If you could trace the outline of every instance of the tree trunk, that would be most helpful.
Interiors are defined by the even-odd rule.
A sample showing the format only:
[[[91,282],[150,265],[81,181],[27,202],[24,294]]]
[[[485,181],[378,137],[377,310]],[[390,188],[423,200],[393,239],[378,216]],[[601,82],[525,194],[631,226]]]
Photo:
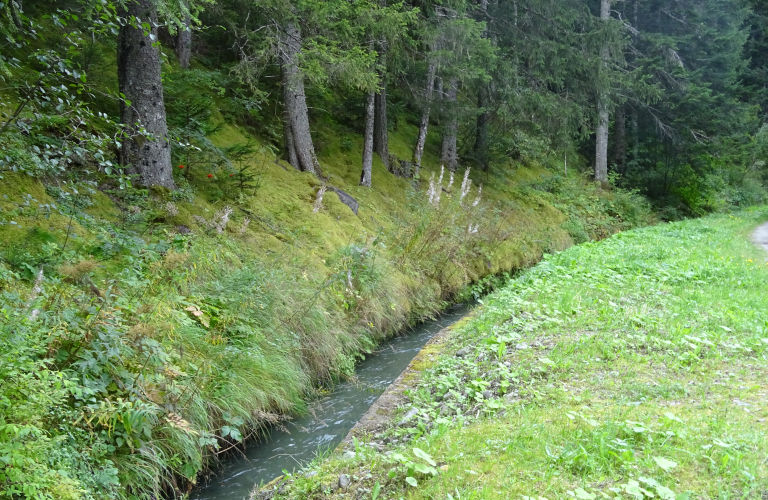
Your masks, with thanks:
[[[286,104],[286,108],[283,113],[285,149],[285,158],[295,169],[299,170],[299,163],[293,139],[293,134],[290,123],[290,117],[289,117]]]
[[[362,161],[362,169],[360,185],[367,187],[371,187],[372,164],[373,155],[375,110],[375,92],[370,92],[367,97],[366,116],[366,122],[364,140],[364,145]]]
[[[387,116],[386,71],[382,70],[379,74],[380,78],[380,91],[375,94],[375,102],[373,146],[374,151],[379,155],[386,168],[390,170],[389,160]],[[386,57],[382,55],[382,64],[386,67]]]
[[[443,137],[441,161],[451,172],[455,172],[458,166],[457,145],[457,132],[458,126],[455,105],[457,100],[458,88],[458,79],[454,77],[450,81],[445,100],[448,104],[448,109],[449,117],[443,133]]]
[[[624,105],[620,105],[616,111],[614,129],[614,149],[613,162],[616,164],[618,172],[623,173],[625,168],[626,160],[626,125]]]
[[[181,68],[188,69],[190,64],[192,41],[191,18],[189,12],[185,16],[183,29],[179,29],[176,41],[176,51],[179,64]]]
[[[476,126],[476,134],[474,148],[474,152],[479,164],[480,169],[485,172],[488,168],[488,113],[487,109],[488,105],[488,88],[486,83],[480,83],[478,90],[478,107],[481,110],[477,117]]]
[[[171,151],[168,135],[161,77],[161,66],[159,48],[152,42],[157,39],[157,17],[152,0],[131,0],[118,11],[127,22],[120,28],[117,49],[118,78],[119,90],[126,97],[121,103],[121,122],[125,127],[126,136],[123,140],[121,154],[121,165],[126,166],[127,173],[139,176],[139,184],[146,186],[163,186],[170,189],[176,189],[172,174]],[[135,17],[144,22],[148,21],[152,29],[146,35],[142,26],[135,27]]]
[[[420,163],[423,155],[428,129],[432,100],[434,85],[435,87],[436,69],[436,64],[430,60],[428,67],[427,80],[425,99],[417,141],[413,157],[414,169],[415,167],[414,175],[418,175],[420,167]]]
[[[288,22],[284,24],[279,43],[279,49],[282,67],[282,78],[284,105],[285,109],[284,116],[287,124],[284,128],[288,161],[299,170],[320,174],[320,167],[314,149],[309,124],[308,111],[304,88],[303,75],[298,65],[299,54],[302,42],[300,30],[294,23]]]
[[[602,183],[607,183],[608,151],[608,145],[609,123],[610,118],[609,111],[609,97],[606,89],[600,88],[598,91],[598,123],[596,133],[595,177],[595,180]],[[604,22],[610,19],[610,10],[611,0],[601,0],[601,18]],[[601,63],[601,73],[605,70],[609,56],[609,48],[605,43],[600,51]]]

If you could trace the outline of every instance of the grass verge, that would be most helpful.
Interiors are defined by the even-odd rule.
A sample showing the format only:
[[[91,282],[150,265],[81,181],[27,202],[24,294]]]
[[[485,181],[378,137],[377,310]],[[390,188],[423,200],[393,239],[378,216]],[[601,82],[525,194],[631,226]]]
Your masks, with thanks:
[[[486,300],[484,306],[453,332],[449,348],[419,379],[403,412],[416,408],[417,414],[405,423],[395,419],[388,430],[355,442],[355,451],[314,464],[317,474],[291,475],[254,494],[258,498],[483,499],[487,498],[558,499],[575,498],[754,499],[768,496],[768,255],[749,241],[751,229],[768,219],[768,210],[762,209],[628,231],[598,243],[588,243],[549,257]]]

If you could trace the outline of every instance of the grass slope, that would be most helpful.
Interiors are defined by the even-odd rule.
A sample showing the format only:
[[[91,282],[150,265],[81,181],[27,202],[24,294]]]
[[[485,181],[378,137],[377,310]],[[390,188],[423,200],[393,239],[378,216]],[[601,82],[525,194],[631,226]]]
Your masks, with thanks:
[[[411,393],[412,407],[420,411],[414,420],[375,436],[369,442],[386,443],[384,452],[359,441],[354,458],[335,457],[315,465],[320,474],[308,478],[297,474],[256,493],[257,498],[489,499],[493,498],[550,499],[756,499],[768,494],[768,255],[749,241],[749,233],[768,218],[768,209],[722,215],[628,231],[597,243],[588,243],[549,257],[489,297],[475,315],[455,328],[449,350],[427,369]],[[350,487],[338,489],[340,473],[351,479]]]

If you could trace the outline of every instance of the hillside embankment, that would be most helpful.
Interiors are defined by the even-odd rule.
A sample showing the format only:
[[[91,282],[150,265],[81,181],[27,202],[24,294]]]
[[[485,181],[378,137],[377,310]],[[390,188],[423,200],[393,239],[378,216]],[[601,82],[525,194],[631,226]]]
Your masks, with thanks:
[[[633,193],[598,188],[573,168],[568,176],[559,175],[558,167],[529,163],[491,172],[441,171],[437,159],[439,137],[429,137],[420,179],[402,179],[387,171],[378,159],[374,163],[372,189],[358,186],[362,142],[356,135],[332,124],[317,133],[324,178],[291,169],[245,129],[224,123],[211,138],[222,148],[248,142],[254,153],[233,165],[178,164],[173,171],[179,190],[145,190],[117,185],[115,177],[72,173],[71,177],[53,178],[6,173],[1,188],[2,363],[3,445],[14,452],[14,471],[1,464],[6,492],[22,486],[59,498],[145,498],[189,492],[223,452],[239,448],[266,427],[302,410],[322,385],[353,374],[355,363],[383,339],[444,308],[447,302],[475,297],[504,280],[502,275],[529,267],[546,253],[653,221],[646,203]],[[407,157],[416,128],[403,123],[391,134],[390,148],[396,156]],[[357,212],[342,202],[344,192],[358,203]]]

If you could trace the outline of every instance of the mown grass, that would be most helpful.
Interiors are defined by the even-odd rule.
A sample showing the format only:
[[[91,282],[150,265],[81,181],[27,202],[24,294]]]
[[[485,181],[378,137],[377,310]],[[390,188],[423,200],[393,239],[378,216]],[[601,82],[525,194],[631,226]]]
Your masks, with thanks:
[[[758,499],[768,495],[768,255],[749,241],[751,229],[768,219],[768,210],[762,209],[628,231],[599,242],[574,247],[548,258],[485,300],[485,306],[453,332],[451,348],[421,378],[410,394],[411,406],[420,410],[416,419],[368,439],[385,445],[384,452],[358,441],[355,458],[332,458],[315,465],[319,474],[310,477],[294,476],[256,495],[286,498],[472,499],[498,498],[563,499],[567,498]],[[337,489],[341,473],[350,475],[351,486]]]

